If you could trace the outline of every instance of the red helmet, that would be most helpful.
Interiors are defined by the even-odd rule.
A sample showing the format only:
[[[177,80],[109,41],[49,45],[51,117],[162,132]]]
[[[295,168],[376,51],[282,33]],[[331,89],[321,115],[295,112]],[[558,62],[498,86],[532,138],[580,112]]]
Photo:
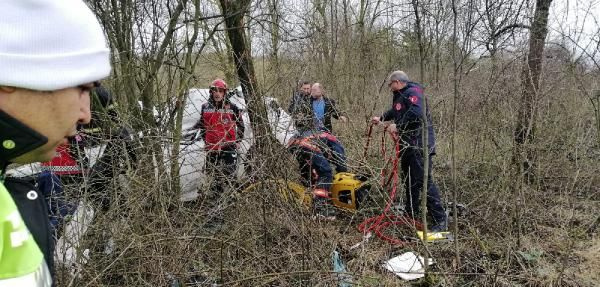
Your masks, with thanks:
[[[221,79],[216,79],[211,83],[210,88],[211,89],[220,88],[226,90],[228,89],[225,81]]]

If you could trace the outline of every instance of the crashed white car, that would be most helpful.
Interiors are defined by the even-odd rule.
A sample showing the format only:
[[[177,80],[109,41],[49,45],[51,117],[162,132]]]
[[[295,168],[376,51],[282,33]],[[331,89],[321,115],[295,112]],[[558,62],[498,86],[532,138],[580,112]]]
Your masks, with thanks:
[[[183,201],[194,199],[197,195],[198,185],[204,183],[204,178],[203,167],[206,154],[204,150],[204,143],[201,139],[190,144],[186,142],[182,142],[180,146],[180,155],[178,159],[180,166],[180,181]],[[268,114],[268,118],[273,134],[282,145],[286,145],[289,141],[296,131],[290,115],[282,109],[274,98],[267,97],[265,100]],[[244,176],[244,160],[249,149],[254,143],[254,138],[245,100],[242,96],[241,87],[236,90],[239,91],[229,98],[229,101],[237,106],[242,110],[245,129],[243,139],[238,150],[239,156],[237,172],[238,179]],[[182,130],[189,130],[200,118],[201,106],[209,100],[209,89],[191,89],[188,93],[185,106],[183,110],[183,115]]]

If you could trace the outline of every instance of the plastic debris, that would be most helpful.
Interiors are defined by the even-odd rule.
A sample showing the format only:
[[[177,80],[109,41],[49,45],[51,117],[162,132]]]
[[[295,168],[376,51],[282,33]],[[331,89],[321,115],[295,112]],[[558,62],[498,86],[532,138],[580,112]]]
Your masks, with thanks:
[[[82,249],[81,246],[84,236],[91,224],[94,218],[95,212],[91,205],[83,201],[80,201],[76,210],[71,219],[64,226],[63,236],[58,239],[55,248],[55,253],[54,255],[56,264],[64,266],[70,269],[70,273],[75,277],[82,270],[82,266],[86,264],[90,258],[89,249]]]
[[[334,272],[338,272],[339,273],[335,275],[339,283],[338,284],[339,287],[351,287],[353,279],[351,275],[347,274],[347,270],[345,265],[338,251],[334,250],[332,253],[333,269]]]
[[[372,234],[373,233],[369,232],[364,235],[361,242],[355,244],[348,249],[351,250],[352,250],[364,245],[365,244],[367,243],[372,236]]]
[[[404,280],[408,281],[417,279],[421,278],[425,276],[424,263],[424,258],[418,255],[413,252],[408,252],[398,256],[392,258],[384,263],[383,267],[392,272]],[[432,265],[434,263],[432,258],[428,258],[428,265]]]
[[[450,233],[452,232],[428,232],[427,235],[427,241],[432,242],[448,241],[452,241],[454,239],[452,234]],[[423,240],[423,231],[417,231],[417,235],[419,239]]]

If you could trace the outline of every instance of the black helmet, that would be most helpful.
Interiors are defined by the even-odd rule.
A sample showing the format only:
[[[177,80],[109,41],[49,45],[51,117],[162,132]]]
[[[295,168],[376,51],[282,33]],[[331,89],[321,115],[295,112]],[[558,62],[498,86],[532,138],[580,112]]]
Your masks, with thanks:
[[[100,85],[96,87],[95,87],[94,91],[102,108],[108,108],[113,102],[113,98],[111,93],[104,87]]]

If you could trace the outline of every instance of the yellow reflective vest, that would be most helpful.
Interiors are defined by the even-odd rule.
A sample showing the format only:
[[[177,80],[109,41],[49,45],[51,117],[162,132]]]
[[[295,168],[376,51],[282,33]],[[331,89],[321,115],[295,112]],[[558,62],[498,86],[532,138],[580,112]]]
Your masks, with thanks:
[[[35,286],[51,286],[52,281],[50,273],[43,257],[43,254],[30,233],[25,224],[12,198],[2,182],[0,180],[0,287]]]

